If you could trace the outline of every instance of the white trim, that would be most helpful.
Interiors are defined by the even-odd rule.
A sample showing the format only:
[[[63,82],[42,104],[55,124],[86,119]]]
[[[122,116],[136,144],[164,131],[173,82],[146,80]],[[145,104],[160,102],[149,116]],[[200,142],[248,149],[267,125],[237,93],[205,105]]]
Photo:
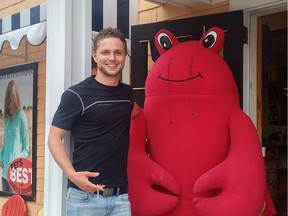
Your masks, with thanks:
[[[129,30],[130,28],[129,33],[129,37],[131,40],[131,26],[136,25],[138,25],[138,12],[139,10],[138,5],[138,1],[132,0],[130,0],[129,3],[130,3],[129,6]]]
[[[75,84],[83,80],[87,77],[91,75],[91,37],[92,15],[92,0],[87,1],[83,0],[73,0],[72,17],[72,58],[72,77],[71,84]]]
[[[11,21],[12,19],[12,17],[10,16],[6,17],[5,16],[2,20],[2,32],[5,33],[10,31],[12,27]]]
[[[54,160],[48,149],[47,144],[48,136],[52,118],[60,100],[60,96],[66,87],[65,83],[72,82],[67,78],[66,71],[71,69],[71,32],[72,20],[70,12],[72,7],[72,2],[69,0],[49,0],[47,3],[47,20],[49,20],[47,27],[47,36],[50,40],[47,40],[47,52],[46,75],[46,101],[45,144],[45,154],[44,201],[44,215],[62,216],[64,211],[64,192],[66,187],[63,183],[65,178],[63,173]]]
[[[131,53],[131,41],[130,39],[126,39],[128,54],[129,55],[126,55],[125,63],[125,67],[123,68],[122,75],[122,81],[125,83],[130,85],[131,83],[130,77],[131,73],[131,57],[130,59]]]
[[[229,0],[229,9],[230,11],[239,10],[249,10],[256,11],[260,9],[261,7],[262,9],[264,8],[268,9],[271,6],[287,3],[287,0],[240,0]]]
[[[115,3],[115,0],[107,0],[103,1],[103,28],[108,27],[117,27],[117,3]]]
[[[40,7],[40,22],[45,21],[47,17],[47,4],[45,3],[43,4],[41,4]]]
[[[25,10],[19,13],[21,14],[20,18],[20,26],[26,26],[30,25],[30,10]]]
[[[244,25],[248,27],[248,45],[244,47],[244,52],[243,67],[244,71],[243,76],[244,90],[243,99],[244,101],[243,106],[244,110],[249,116],[253,122],[256,127],[257,125],[257,75],[256,71],[257,67],[257,20],[259,16],[263,16],[265,15],[287,10],[287,2],[279,1],[274,3],[262,5],[257,7],[249,8],[244,11]]]

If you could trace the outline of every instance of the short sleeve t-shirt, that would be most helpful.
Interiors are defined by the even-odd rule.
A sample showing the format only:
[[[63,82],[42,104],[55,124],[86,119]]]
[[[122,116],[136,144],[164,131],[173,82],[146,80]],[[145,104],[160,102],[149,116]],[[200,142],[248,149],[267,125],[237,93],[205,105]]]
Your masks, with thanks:
[[[131,111],[133,106],[132,87],[120,82],[118,86],[106,86],[98,82],[92,76],[77,84],[72,86],[62,94],[61,101],[52,121],[52,125],[66,130],[70,131],[74,141],[74,148],[72,162],[73,166],[76,171],[81,171],[100,172],[99,176],[95,178],[90,178],[91,182],[97,184],[103,184],[107,187],[114,187],[127,186],[127,159],[129,144],[129,134]],[[79,188],[68,180],[68,187]]]

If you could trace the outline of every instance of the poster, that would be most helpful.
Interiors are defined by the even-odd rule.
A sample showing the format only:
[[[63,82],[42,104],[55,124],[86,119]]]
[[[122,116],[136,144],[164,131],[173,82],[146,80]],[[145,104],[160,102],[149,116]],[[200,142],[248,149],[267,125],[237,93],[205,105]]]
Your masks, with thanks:
[[[31,201],[35,200],[36,186],[36,150],[37,102],[37,73],[38,63],[32,63],[23,65],[2,69],[0,69],[0,172],[1,176],[0,181],[0,196],[10,196],[14,194],[19,194],[25,199]]]

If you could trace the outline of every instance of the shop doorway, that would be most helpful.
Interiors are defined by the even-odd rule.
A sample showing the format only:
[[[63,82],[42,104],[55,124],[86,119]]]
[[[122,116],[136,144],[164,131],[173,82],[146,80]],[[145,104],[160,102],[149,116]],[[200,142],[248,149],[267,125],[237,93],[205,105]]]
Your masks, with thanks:
[[[269,190],[279,216],[287,215],[287,11],[283,11],[258,17],[257,24],[257,99],[257,126],[260,137],[262,137],[262,144],[266,149],[265,162],[267,177],[267,181]]]

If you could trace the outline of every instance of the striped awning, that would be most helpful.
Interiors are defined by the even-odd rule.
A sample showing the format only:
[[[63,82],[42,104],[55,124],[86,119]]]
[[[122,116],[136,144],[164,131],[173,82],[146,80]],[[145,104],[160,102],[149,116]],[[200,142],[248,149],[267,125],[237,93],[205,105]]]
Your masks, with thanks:
[[[46,36],[46,17],[47,19],[46,10],[46,3],[39,5],[0,19],[0,53],[2,52],[3,44],[6,40],[10,45],[12,50],[18,49],[22,39],[25,35],[30,45],[40,45],[45,40]]]
[[[22,39],[26,35],[28,42],[32,45],[39,45],[46,40],[47,31],[46,25],[47,17],[47,9],[46,3],[42,4],[0,19],[0,53],[2,52],[3,44],[6,40],[10,45],[11,49],[15,50],[18,49]],[[92,0],[92,32],[99,32],[102,28],[110,26],[119,28],[128,40],[129,37],[131,26],[138,23],[138,4],[136,1],[128,0],[117,0],[115,5],[115,0]]]

